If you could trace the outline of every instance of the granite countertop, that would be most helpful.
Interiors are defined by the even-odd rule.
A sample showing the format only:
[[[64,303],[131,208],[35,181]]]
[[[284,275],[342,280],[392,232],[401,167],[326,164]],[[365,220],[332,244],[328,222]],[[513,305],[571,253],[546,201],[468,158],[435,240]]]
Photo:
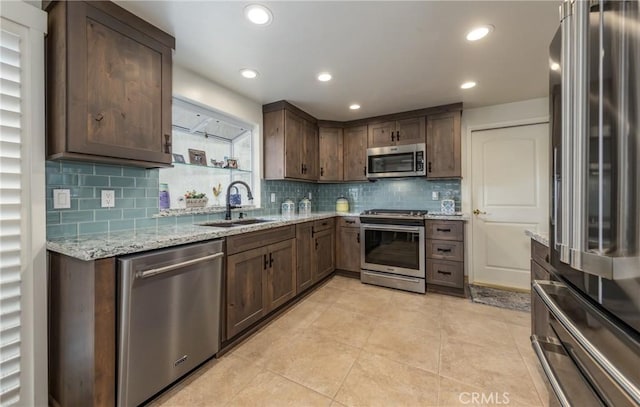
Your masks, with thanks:
[[[548,247],[549,246],[549,242],[548,235],[546,234],[540,233],[536,231],[530,230],[526,229],[528,230],[525,230],[525,234],[534,240]]]
[[[436,212],[429,212],[425,217],[425,219],[444,220],[451,220],[466,221],[470,220],[470,216],[461,212],[457,212],[452,215],[446,215],[442,213]]]
[[[46,241],[48,250],[86,261],[146,251],[213,239],[250,232],[338,216],[359,216],[358,213],[321,212],[308,215],[298,215],[290,217],[276,216],[264,216],[260,219],[270,219],[270,222],[227,228],[193,225],[161,226],[136,230],[131,230],[63,238],[57,238]]]

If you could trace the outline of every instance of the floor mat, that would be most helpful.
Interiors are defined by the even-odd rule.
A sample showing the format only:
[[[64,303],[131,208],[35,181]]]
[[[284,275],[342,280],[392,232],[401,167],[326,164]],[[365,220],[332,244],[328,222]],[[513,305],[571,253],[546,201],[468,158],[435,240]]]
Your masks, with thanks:
[[[498,289],[481,286],[469,285],[469,289],[472,301],[478,303],[504,308],[521,311],[530,312],[530,293],[524,293]]]

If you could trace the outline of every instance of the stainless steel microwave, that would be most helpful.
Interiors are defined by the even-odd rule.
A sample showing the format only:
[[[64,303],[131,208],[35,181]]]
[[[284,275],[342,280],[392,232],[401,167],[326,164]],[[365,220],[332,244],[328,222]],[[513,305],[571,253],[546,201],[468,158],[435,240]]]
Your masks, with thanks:
[[[425,143],[372,148],[367,148],[367,177],[372,179],[379,178],[396,177],[425,176],[426,172],[424,163],[426,147]]]

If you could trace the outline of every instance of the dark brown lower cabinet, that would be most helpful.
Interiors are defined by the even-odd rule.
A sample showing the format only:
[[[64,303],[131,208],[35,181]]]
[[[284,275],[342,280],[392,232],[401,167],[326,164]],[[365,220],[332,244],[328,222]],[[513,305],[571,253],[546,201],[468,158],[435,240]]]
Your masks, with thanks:
[[[307,222],[296,225],[297,257],[297,281],[298,293],[326,277],[335,270],[335,218]]]
[[[549,247],[533,239],[531,241],[531,281],[536,280],[551,280],[550,270],[552,266],[549,262]],[[539,332],[545,332],[549,325],[549,312],[542,301],[536,301],[532,298],[531,317],[532,333]],[[532,290],[532,297],[534,296],[534,291]]]
[[[226,330],[225,339],[230,339],[259,320],[271,311],[295,296],[296,292],[296,240],[292,238],[278,243],[245,251],[227,257],[226,310]]]
[[[427,219],[425,223],[426,234],[425,246],[427,290],[459,296],[465,296],[464,269],[464,220],[439,220]]]
[[[48,278],[49,282],[48,311],[49,396],[51,405],[68,406],[114,406],[116,393],[116,279],[115,258],[110,258],[91,261],[83,261],[53,252],[49,252]]]
[[[336,269],[354,272],[359,274],[361,267],[361,255],[359,217],[343,217],[338,220],[336,246]]]

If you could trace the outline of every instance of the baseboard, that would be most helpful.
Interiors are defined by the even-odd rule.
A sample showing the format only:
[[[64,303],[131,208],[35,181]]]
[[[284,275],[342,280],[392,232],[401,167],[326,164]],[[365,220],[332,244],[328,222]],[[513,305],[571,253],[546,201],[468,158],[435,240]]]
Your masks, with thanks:
[[[499,285],[495,284],[485,283],[479,283],[475,282],[477,283],[473,283],[473,285],[491,288],[508,291],[524,293],[531,293],[530,289],[525,289],[506,286]]]

